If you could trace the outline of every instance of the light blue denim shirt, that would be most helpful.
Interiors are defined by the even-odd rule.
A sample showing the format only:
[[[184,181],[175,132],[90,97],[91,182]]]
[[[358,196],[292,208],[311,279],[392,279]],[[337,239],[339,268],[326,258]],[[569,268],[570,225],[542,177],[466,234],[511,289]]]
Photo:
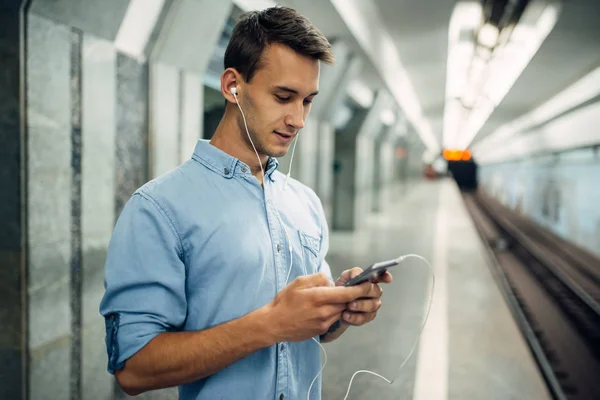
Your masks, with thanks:
[[[269,159],[263,188],[244,163],[211,145],[208,141],[199,140],[191,159],[176,169],[149,182],[135,192],[119,216],[109,246],[105,269],[105,292],[99,311],[105,317],[108,371],[113,373],[160,332],[203,330],[243,316],[267,303],[284,287],[290,263],[289,238],[292,246],[293,266],[288,283],[300,275],[324,272],[331,278],[329,266],[324,259],[328,248],[328,230],[321,203],[311,189],[291,178],[284,191],[285,175],[277,171],[278,161],[273,158]],[[321,367],[320,347],[311,339],[297,343],[281,343],[258,351],[207,378],[179,387],[181,400],[255,400],[306,399],[309,386]],[[321,399],[321,376],[312,387],[310,399]]]

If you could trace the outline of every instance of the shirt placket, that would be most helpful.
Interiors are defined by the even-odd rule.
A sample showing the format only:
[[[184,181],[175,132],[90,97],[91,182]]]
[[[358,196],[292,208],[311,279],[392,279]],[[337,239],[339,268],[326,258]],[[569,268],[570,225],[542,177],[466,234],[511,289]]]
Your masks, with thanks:
[[[266,204],[267,215],[271,239],[273,255],[274,253],[277,292],[283,289],[287,275],[286,263],[289,263],[287,249],[288,244],[284,241],[285,235],[282,230],[281,222],[277,216],[274,202],[270,192],[271,188],[267,178],[265,178],[264,192]],[[277,376],[275,400],[283,400],[288,398],[288,389],[289,385],[288,378],[288,352],[286,343],[278,343],[276,351],[277,363]]]

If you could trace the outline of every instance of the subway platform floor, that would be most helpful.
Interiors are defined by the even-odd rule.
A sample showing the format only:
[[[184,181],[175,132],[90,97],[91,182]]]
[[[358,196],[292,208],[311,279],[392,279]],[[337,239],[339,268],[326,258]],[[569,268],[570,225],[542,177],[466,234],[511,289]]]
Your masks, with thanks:
[[[409,258],[393,270],[394,281],[384,287],[383,304],[376,320],[366,326],[350,329],[337,341],[325,345],[328,359],[323,374],[323,400],[343,400],[354,371],[371,370],[393,381],[392,385],[371,374],[358,374],[354,379],[348,399],[402,399],[425,400],[460,399],[473,400],[550,399],[545,383],[489,269],[481,240],[465,208],[459,191],[453,181],[447,179],[434,182],[420,182],[408,189],[395,188],[384,195],[384,212],[373,215],[357,230],[351,233],[332,232],[328,260],[335,278],[345,269],[355,266],[365,267],[372,263],[411,253],[423,256],[430,262],[435,272],[435,286],[429,318],[413,353],[399,373],[398,367],[408,355],[418,335],[430,296],[431,275],[426,264],[421,260]]]

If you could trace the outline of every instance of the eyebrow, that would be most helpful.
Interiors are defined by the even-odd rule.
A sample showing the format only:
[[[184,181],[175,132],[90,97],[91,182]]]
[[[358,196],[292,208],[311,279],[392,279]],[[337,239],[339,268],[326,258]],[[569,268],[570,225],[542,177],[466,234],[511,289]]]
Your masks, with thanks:
[[[298,91],[288,87],[282,86],[276,86],[275,88],[278,90],[280,90],[295,94],[296,94],[300,93]],[[318,90],[308,95],[307,97],[314,96],[316,96],[319,92]]]

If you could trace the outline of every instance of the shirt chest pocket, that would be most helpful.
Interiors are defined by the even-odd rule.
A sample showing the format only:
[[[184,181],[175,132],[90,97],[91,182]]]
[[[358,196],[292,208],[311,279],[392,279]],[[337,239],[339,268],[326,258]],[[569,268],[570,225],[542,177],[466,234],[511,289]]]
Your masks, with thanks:
[[[320,238],[310,235],[305,232],[301,230],[298,230],[298,233],[301,246],[301,259],[303,264],[302,267],[306,274],[313,274],[318,272],[319,268],[318,261],[320,250],[321,243]]]

